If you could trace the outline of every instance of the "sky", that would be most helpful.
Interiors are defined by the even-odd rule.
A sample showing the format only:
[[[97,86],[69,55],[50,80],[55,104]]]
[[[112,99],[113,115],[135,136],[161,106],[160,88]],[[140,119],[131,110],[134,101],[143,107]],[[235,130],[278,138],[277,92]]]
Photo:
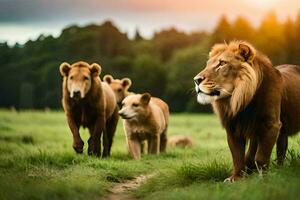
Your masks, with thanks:
[[[122,32],[128,32],[129,36],[133,36],[136,29],[138,28],[143,37],[150,38],[154,32],[163,29],[174,27],[187,32],[202,30],[212,31],[221,15],[225,15],[231,20],[240,15],[249,19],[253,25],[257,26],[262,18],[271,10],[275,11],[281,21],[285,20],[288,16],[294,19],[300,9],[300,0],[195,0],[0,0],[0,42],[7,41],[10,45],[18,42],[22,44],[29,39],[35,39],[41,34],[59,36],[63,28],[71,24],[77,24],[83,26],[91,23],[100,24],[107,20],[112,20]]]

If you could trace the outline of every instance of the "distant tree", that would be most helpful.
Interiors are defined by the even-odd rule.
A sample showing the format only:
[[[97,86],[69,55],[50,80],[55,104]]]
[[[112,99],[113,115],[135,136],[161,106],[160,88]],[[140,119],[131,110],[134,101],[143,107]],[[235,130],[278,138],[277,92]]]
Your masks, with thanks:
[[[279,64],[283,62],[284,60],[284,56],[282,53],[282,48],[284,45],[283,27],[279,22],[275,13],[271,12],[267,15],[266,15],[259,27],[258,32],[256,35],[255,42],[257,46],[258,49],[269,56],[274,64]]]
[[[203,41],[203,42],[194,46],[189,47],[178,50],[167,64],[167,79],[167,87],[165,95],[167,96],[167,100],[169,104],[173,111],[177,112],[182,111],[196,112],[197,111],[209,111],[209,107],[205,107],[200,105],[196,102],[196,95],[194,92],[194,86],[193,77],[203,69],[206,65],[207,57],[210,47],[210,41]]]
[[[166,82],[166,71],[161,62],[158,58],[154,58],[150,55],[149,55],[143,54],[145,55],[139,55],[134,59],[132,71],[130,75],[131,78],[133,82],[132,89],[132,91],[140,93],[149,92],[154,96],[161,97],[163,96],[165,92]]]
[[[254,38],[255,30],[247,20],[246,18],[239,16],[241,17],[237,17],[232,26],[231,30],[232,36],[230,36],[234,39],[239,40],[245,40],[249,42],[253,42]]]
[[[161,57],[162,61],[167,61],[173,54],[176,50],[190,45],[193,44],[187,34],[178,31],[174,28],[170,29],[161,31],[162,32],[155,33],[155,34],[152,40],[153,44],[157,49]]]
[[[3,67],[4,64],[7,63],[11,62],[11,60],[13,56],[11,54],[11,50],[7,43],[8,42],[3,42],[5,43],[0,43],[0,68]]]
[[[299,46],[300,40],[300,12],[299,10],[295,23],[295,37],[297,41],[294,44],[294,53],[295,53],[293,61],[294,63],[300,65],[300,44]]]
[[[227,19],[226,16],[222,16],[217,24],[217,25],[213,32],[212,37],[212,42],[214,43],[227,42],[233,39],[232,33],[232,29],[231,25]]]
[[[134,40],[137,41],[143,40],[143,38],[140,33],[138,29],[136,29],[135,33]]]
[[[298,43],[296,35],[296,28],[293,22],[289,17],[286,22],[284,24],[284,44],[283,48],[285,49],[284,52],[285,57],[284,62],[287,63],[296,64],[297,57],[298,57],[295,43],[296,44]]]

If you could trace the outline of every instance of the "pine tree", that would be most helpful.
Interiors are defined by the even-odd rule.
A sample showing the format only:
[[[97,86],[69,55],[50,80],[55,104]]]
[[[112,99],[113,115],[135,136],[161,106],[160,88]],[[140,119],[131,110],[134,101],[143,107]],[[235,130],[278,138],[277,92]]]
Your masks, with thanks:
[[[247,20],[246,18],[239,16],[241,17],[237,17],[232,26],[232,30],[233,38],[237,40],[245,40],[249,42],[252,42],[254,38],[255,31],[253,27],[251,25]]]
[[[288,18],[284,25],[284,39],[285,59],[285,63],[297,64],[295,62],[297,58],[295,44],[297,44],[296,33],[296,28],[293,22],[290,18]]]
[[[140,33],[138,29],[136,29],[135,33],[134,40],[137,41],[143,40],[143,38]]]
[[[285,55],[282,49],[284,45],[284,39],[283,28],[282,24],[280,24],[275,13],[271,12],[267,15],[266,15],[261,24],[258,30],[258,34],[256,34],[256,40],[255,38],[257,48],[259,49],[268,56],[272,60],[273,64],[281,64],[284,60]]]
[[[232,37],[231,32],[232,28],[231,25],[227,19],[226,16],[222,16],[219,21],[218,24],[215,29],[213,33],[212,39],[213,37],[213,43],[217,43],[224,42],[224,41],[228,42],[233,39],[233,35]]]
[[[294,49],[295,53],[294,51],[294,56],[293,60],[295,64],[300,65],[300,44],[299,46],[300,38],[300,12],[299,10],[298,15],[295,22],[295,36]]]

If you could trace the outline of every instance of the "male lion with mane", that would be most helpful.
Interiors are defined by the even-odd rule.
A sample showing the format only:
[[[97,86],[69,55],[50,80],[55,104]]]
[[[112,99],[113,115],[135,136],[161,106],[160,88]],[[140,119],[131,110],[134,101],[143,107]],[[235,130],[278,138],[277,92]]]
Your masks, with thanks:
[[[300,129],[300,67],[291,65],[282,65],[274,68],[270,60],[264,55],[256,50],[253,46],[246,42],[240,41],[234,41],[228,44],[215,44],[209,54],[209,59],[204,70],[194,77],[195,87],[197,94],[198,103],[205,104],[211,103],[215,112],[219,117],[223,126],[226,130],[228,143],[233,159],[233,175],[224,180],[232,182],[241,178],[245,170],[251,171],[257,168],[262,169],[267,169],[273,147],[277,141],[277,161],[279,165],[283,165],[288,143],[288,136],[296,134]],[[248,150],[245,156],[245,148],[247,140],[250,140]]]

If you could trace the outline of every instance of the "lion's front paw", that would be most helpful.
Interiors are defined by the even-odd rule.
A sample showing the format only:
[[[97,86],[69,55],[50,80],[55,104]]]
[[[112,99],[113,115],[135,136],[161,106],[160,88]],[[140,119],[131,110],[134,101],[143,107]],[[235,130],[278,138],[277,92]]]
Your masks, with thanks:
[[[233,175],[229,177],[224,180],[224,182],[228,182],[232,183],[241,179],[242,179],[242,177],[238,175]]]
[[[84,143],[83,141],[78,141],[80,142],[74,142],[73,144],[73,148],[76,152],[77,153],[83,153],[83,149]]]

